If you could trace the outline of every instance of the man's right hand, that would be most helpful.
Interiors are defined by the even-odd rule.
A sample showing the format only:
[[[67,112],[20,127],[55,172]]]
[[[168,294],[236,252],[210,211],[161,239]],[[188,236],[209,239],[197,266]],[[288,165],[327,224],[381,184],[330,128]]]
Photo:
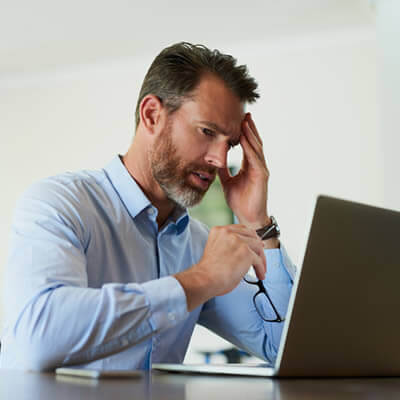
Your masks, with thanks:
[[[191,311],[211,298],[217,296],[227,294],[235,288],[252,265],[254,267],[256,274],[259,279],[264,279],[266,271],[266,261],[263,247],[263,243],[254,230],[249,229],[244,225],[229,225],[211,228],[203,255],[200,261],[188,269],[175,275],[175,277],[181,284],[186,294],[188,311]]]

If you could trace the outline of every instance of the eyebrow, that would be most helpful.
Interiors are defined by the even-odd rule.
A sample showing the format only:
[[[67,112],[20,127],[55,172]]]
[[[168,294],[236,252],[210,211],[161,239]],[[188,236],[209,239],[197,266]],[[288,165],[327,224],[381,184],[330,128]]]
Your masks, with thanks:
[[[201,123],[207,126],[215,131],[220,132],[222,135],[230,137],[231,135],[225,131],[220,127],[216,124],[212,122],[208,121],[198,121]],[[239,139],[237,140],[231,140],[230,142],[232,146],[235,146],[239,144],[240,143]]]

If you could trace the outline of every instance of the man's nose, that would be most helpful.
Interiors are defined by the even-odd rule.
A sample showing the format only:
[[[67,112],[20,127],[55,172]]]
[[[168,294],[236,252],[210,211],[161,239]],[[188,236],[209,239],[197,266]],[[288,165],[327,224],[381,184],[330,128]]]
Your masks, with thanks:
[[[217,145],[215,145],[210,148],[206,155],[205,159],[207,163],[207,164],[211,165],[217,168],[222,168],[226,167],[227,163],[227,158],[228,146],[224,143],[220,143]]]

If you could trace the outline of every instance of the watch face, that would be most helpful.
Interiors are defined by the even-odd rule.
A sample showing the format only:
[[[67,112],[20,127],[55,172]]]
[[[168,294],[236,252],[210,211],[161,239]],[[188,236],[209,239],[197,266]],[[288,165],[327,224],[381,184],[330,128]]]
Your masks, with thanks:
[[[266,240],[275,237],[279,237],[280,233],[280,230],[275,218],[272,216],[270,216],[271,222],[271,224],[260,229],[256,231],[258,235],[262,240]]]

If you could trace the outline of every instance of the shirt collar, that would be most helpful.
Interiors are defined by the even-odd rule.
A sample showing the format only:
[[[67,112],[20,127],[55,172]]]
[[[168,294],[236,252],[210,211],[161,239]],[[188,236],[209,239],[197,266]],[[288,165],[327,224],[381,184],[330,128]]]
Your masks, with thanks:
[[[145,195],[133,177],[131,176],[121,160],[120,156],[116,156],[104,169],[110,181],[132,218],[134,218],[145,209],[149,207],[153,207],[149,199]],[[187,210],[178,206],[175,209],[169,219],[175,222],[178,234],[184,231],[189,221]]]
[[[178,235],[183,232],[188,224],[189,220],[189,215],[188,217],[187,209],[177,206],[174,210],[172,214],[170,215],[169,220],[172,220],[176,228],[177,233]]]
[[[151,205],[150,201],[145,195],[139,186],[126,169],[120,157],[121,156],[116,156],[104,169],[114,188],[127,209],[132,218],[134,218],[143,210]]]

